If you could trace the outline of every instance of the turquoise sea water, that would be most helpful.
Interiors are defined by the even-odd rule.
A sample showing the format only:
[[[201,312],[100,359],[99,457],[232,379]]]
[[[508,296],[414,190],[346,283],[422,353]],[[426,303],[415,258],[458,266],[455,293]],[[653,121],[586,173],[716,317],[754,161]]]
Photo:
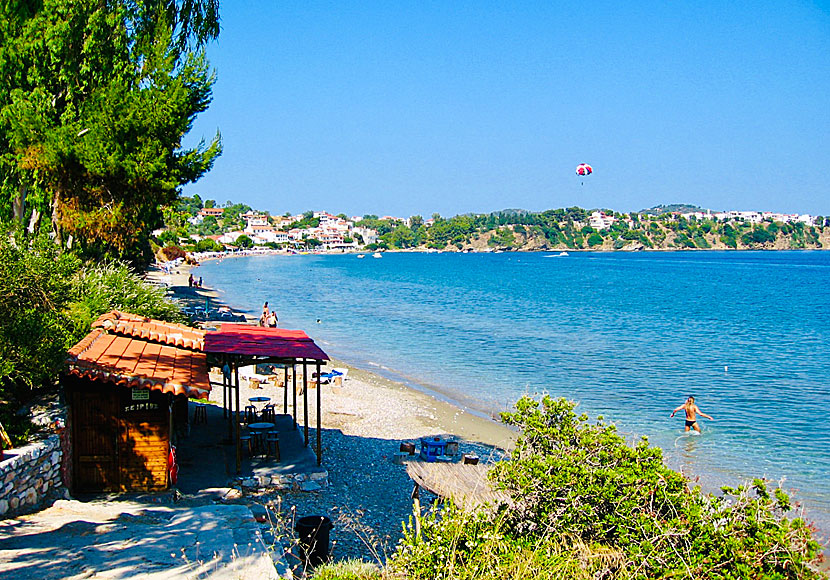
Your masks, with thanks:
[[[830,252],[652,252],[646,253],[573,253],[566,257],[540,253],[467,254],[385,253],[382,259],[357,259],[355,255],[250,257],[207,262],[196,271],[208,286],[221,290],[225,302],[257,316],[265,299],[277,310],[282,327],[304,329],[332,356],[439,393],[487,415],[508,408],[521,394],[546,392],[578,401],[585,412],[603,415],[631,437],[646,435],[664,449],[668,464],[700,479],[708,487],[737,483],[758,475],[785,482],[826,534],[830,527],[830,374]],[[668,414],[690,394],[715,421],[702,420],[703,436],[684,435],[682,413],[670,420]]]

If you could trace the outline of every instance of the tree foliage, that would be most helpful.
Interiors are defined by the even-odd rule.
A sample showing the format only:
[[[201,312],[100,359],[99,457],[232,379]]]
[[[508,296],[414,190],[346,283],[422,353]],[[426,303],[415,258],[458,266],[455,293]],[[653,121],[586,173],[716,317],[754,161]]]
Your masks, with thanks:
[[[0,222],[0,316],[0,420],[9,428],[6,418],[14,416],[20,405],[39,389],[51,389],[63,365],[67,350],[90,330],[90,323],[100,315],[114,308],[164,320],[184,322],[177,305],[166,300],[164,291],[146,283],[123,263],[84,263],[71,252],[61,250],[45,232],[35,236],[25,237],[19,225],[12,226]]]
[[[800,519],[787,517],[793,506],[781,488],[770,489],[765,481],[724,489],[722,497],[703,493],[680,474],[664,466],[661,450],[649,446],[645,438],[630,446],[602,417],[592,423],[586,415],[576,416],[574,403],[545,396],[540,402],[526,397],[518,401],[515,412],[502,414],[504,421],[522,432],[510,461],[499,462],[489,473],[495,485],[510,495],[509,503],[466,511],[449,506],[437,516],[415,515],[392,561],[392,569],[410,578],[488,579],[493,578],[699,578],[733,580],[749,578],[781,579],[822,578],[815,565],[820,557],[820,546],[812,537],[810,528]]]
[[[34,211],[50,217],[59,239],[74,238],[88,255],[136,256],[137,248],[147,245],[147,231],[160,222],[159,206],[173,202],[181,185],[194,181],[209,169],[221,149],[219,137],[190,149],[182,147],[182,138],[189,132],[196,115],[208,108],[213,80],[200,44],[218,32],[216,1],[177,2],[148,0],[103,2],[92,0],[45,0],[41,2],[0,3],[0,200],[1,217],[9,218],[15,203],[20,218]]]

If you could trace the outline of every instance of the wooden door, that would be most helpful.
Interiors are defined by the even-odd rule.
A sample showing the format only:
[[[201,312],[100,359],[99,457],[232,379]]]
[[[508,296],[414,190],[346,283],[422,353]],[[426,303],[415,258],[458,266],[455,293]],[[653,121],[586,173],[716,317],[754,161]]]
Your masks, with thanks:
[[[116,491],[120,489],[118,450],[118,419],[119,405],[113,387],[105,390],[75,390],[71,396],[72,408],[73,454],[74,474],[73,481],[75,492],[83,492]]]
[[[133,400],[132,396],[135,391],[127,388],[124,392],[121,423],[119,431],[119,449],[121,485],[121,491],[158,491],[166,489],[168,485],[168,467],[170,408],[169,396],[158,391],[147,392],[147,399]]]

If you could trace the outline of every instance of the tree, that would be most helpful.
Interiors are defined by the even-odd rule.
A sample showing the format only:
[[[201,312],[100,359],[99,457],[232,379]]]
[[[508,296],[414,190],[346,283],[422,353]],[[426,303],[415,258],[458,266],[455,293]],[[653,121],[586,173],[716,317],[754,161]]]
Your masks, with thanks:
[[[33,213],[49,216],[59,240],[72,236],[87,254],[136,257],[147,241],[149,230],[160,223],[159,206],[172,203],[182,185],[195,181],[208,170],[221,151],[220,137],[186,150],[181,145],[195,118],[210,102],[213,81],[201,45],[218,33],[217,0],[184,1],[120,0],[105,3],[94,0],[45,0],[41,2],[2,3],[0,11],[0,213],[9,218],[11,206],[19,207],[18,218]]]
[[[248,236],[243,234],[239,236],[236,240],[235,245],[241,248],[251,248],[254,244],[252,239]]]

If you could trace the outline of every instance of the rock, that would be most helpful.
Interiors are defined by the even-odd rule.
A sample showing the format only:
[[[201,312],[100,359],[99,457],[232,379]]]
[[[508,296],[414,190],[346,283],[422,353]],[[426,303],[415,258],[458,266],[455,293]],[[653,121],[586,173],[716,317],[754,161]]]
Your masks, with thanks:
[[[321,489],[320,485],[314,481],[303,481],[299,486],[300,490],[304,492],[308,492],[317,491]]]
[[[4,500],[0,500],[0,515],[1,515],[5,514],[8,510],[9,509],[9,505],[8,501]]]

